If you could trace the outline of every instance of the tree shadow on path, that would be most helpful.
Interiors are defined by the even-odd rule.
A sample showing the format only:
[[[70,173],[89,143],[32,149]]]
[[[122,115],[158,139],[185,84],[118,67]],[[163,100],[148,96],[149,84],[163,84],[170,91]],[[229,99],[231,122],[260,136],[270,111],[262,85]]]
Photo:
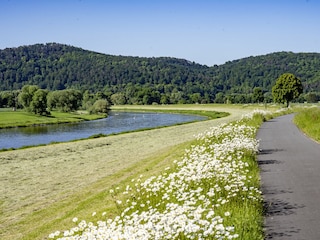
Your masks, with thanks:
[[[297,204],[284,200],[283,195],[289,195],[293,192],[284,188],[280,186],[271,186],[262,184],[262,190],[264,201],[263,205],[264,209],[264,214],[265,220],[264,224],[265,234],[265,239],[294,239],[294,235],[300,231],[300,229],[298,229],[293,226],[286,226],[280,227],[274,222],[277,221],[281,224],[281,220],[290,215],[295,215],[297,209],[305,207],[305,206]],[[258,162],[261,172],[267,173],[268,172],[273,172],[270,169],[271,165],[278,164],[282,164],[282,162],[278,160],[270,159],[263,157],[263,159],[259,159]],[[276,152],[285,151],[282,149],[264,149],[259,151],[259,155],[266,155],[271,154]]]

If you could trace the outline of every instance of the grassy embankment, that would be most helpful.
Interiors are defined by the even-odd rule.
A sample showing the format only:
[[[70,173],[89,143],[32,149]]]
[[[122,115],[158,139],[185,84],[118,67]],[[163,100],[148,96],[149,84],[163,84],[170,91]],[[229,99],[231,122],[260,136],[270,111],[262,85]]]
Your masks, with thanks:
[[[294,123],[305,133],[310,137],[319,142],[320,142],[320,126],[319,128],[320,120],[320,108],[313,106],[315,107],[304,108],[300,109],[296,115],[294,119]]]
[[[6,109],[0,109],[0,128],[17,127],[21,127],[37,125],[47,124],[68,123],[75,122],[92,120],[102,118],[106,116],[101,115],[89,114],[69,113],[65,113],[52,111],[50,116],[41,116],[30,113],[23,111],[14,111]]]
[[[257,113],[239,122],[211,129],[194,141],[192,147],[187,148],[188,152],[182,160],[178,160],[175,164],[171,163],[171,167],[164,170],[157,175],[145,178],[145,176],[136,178],[124,186],[114,186],[109,193],[114,199],[116,212],[121,217],[108,220],[109,224],[106,228],[99,224],[99,236],[105,239],[116,236],[126,239],[129,235],[133,237],[141,234],[149,239],[154,238],[156,234],[162,238],[182,239],[199,238],[214,239],[218,238],[225,239],[237,238],[242,239],[263,239],[262,222],[262,200],[259,188],[259,169],[256,161],[255,152],[257,148],[255,138],[255,133],[258,127],[267,116]],[[80,222],[79,226],[68,231],[65,236],[72,236],[75,232],[89,236],[96,235],[95,227],[91,227],[87,222]],[[103,215],[108,212],[95,212],[91,217],[87,217],[86,221],[94,222],[107,218]]]
[[[110,188],[126,186],[131,180],[143,174],[145,178],[159,174],[168,166],[172,165],[173,160],[181,158],[185,152],[194,142],[194,135],[201,133],[213,126],[238,119],[243,114],[251,111],[252,107],[243,107],[235,106],[229,107],[213,105],[177,106],[164,107],[169,108],[215,111],[228,111],[232,114],[225,118],[165,128],[126,134],[97,139],[39,147],[0,153],[1,176],[0,198],[0,235],[1,239],[42,239],[51,232],[58,229],[65,229],[73,226],[71,220],[75,215],[80,219],[94,220],[94,217],[90,217],[92,212],[107,212],[106,217],[112,217],[118,214],[114,200],[108,192]]]

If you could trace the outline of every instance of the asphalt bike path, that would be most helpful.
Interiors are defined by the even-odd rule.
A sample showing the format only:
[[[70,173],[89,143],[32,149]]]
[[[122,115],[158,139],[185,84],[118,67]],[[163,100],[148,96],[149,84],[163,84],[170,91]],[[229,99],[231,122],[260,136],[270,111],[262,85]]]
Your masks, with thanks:
[[[261,175],[262,191],[265,203],[266,214],[265,221],[265,227],[266,239],[283,240],[316,240],[320,239],[320,145],[303,134],[292,121],[295,115],[291,114],[273,119],[264,123],[259,130],[257,136],[260,140],[258,160],[261,171]]]

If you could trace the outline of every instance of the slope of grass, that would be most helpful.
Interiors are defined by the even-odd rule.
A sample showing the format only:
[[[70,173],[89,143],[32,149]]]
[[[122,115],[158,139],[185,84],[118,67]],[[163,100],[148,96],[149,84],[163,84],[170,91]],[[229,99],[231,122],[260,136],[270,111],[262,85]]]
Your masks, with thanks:
[[[82,218],[88,218],[93,221],[97,218],[91,215],[94,211],[100,213],[104,212],[108,212],[107,217],[114,217],[117,213],[117,208],[114,207],[114,200],[109,193],[110,188],[114,186],[122,187],[129,183],[130,178],[136,178],[142,174],[147,177],[155,174],[159,174],[165,166],[170,166],[174,159],[181,157],[183,155],[185,147],[191,143],[184,143],[182,144],[168,149],[162,153],[160,152],[129,167],[103,178],[78,192],[77,191],[72,195],[53,204],[48,208],[37,211],[30,215],[22,221],[18,222],[15,226],[20,232],[21,230],[25,233],[21,239],[44,239],[52,229],[59,229],[64,228],[67,226],[72,226],[71,219],[75,216]]]
[[[294,123],[304,132],[310,137],[319,142],[320,142],[320,108],[318,107],[310,107],[308,108],[303,108],[298,112],[294,118]]]
[[[92,221],[101,216],[101,211],[107,212],[106,217],[114,217],[118,212],[114,199],[110,198],[109,189],[127,185],[134,178],[142,173],[146,178],[151,175],[161,174],[167,166],[171,166],[174,159],[179,159],[194,140],[196,135],[205,131],[214,126],[239,119],[244,114],[250,112],[258,106],[193,105],[183,105],[179,106],[145,106],[147,111],[151,108],[182,109],[229,112],[229,117],[164,128],[75,142],[51,145],[0,153],[0,239],[43,239],[51,232],[58,229],[66,229],[74,225],[71,220],[75,216]],[[91,216],[93,211],[97,212],[96,216]],[[141,108],[141,106],[130,106],[134,108]]]
[[[64,232],[65,239],[73,239],[72,235],[78,235],[92,239],[107,239],[114,238],[125,239],[129,238],[142,239],[230,239],[236,238],[243,239],[263,239],[262,222],[262,202],[259,178],[259,168],[257,164],[255,154],[258,145],[255,139],[255,132],[265,117],[261,112],[257,112],[237,122],[212,128],[203,134],[200,134],[190,147],[186,149],[186,155],[174,162],[170,168],[165,168],[164,171],[147,178],[143,177],[134,178],[125,186],[116,185],[110,190],[109,195],[114,198],[114,208],[119,216],[113,217],[106,216],[108,212],[93,211],[92,217],[80,222],[78,226]],[[76,214],[73,221],[77,222],[79,218]],[[56,235],[61,235],[57,233],[52,234],[53,239]]]

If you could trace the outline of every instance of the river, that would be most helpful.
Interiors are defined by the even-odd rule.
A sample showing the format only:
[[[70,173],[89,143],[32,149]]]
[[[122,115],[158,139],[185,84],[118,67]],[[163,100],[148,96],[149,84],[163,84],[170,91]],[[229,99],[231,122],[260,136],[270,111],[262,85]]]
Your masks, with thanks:
[[[180,114],[153,113],[121,112],[111,111],[108,118],[91,121],[86,121],[77,123],[61,124],[48,125],[28,127],[16,128],[0,129],[0,149],[20,148],[24,146],[34,146],[43,144],[47,144],[55,142],[64,142],[86,138],[98,134],[106,134],[106,135],[149,128],[153,128],[195,121],[204,120],[207,118],[199,116]]]

